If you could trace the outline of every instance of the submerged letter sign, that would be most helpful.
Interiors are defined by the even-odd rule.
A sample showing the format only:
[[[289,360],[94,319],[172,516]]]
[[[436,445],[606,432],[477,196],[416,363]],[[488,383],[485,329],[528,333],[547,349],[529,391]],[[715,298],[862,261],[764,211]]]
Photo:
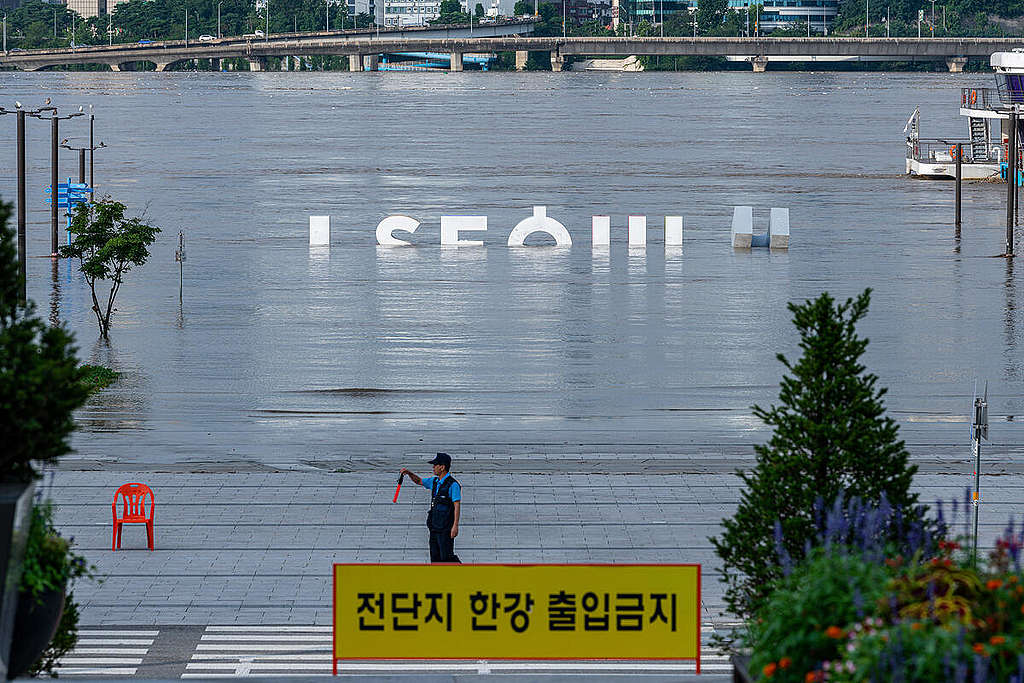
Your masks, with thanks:
[[[571,236],[564,224],[548,216],[545,206],[533,206],[533,215],[518,222],[508,236],[507,245],[511,247],[526,247],[526,238],[535,233],[545,233],[553,238],[557,247],[569,247],[573,244]],[[486,216],[440,216],[440,243],[442,247],[474,247],[483,246],[483,240],[461,239],[460,232],[486,232],[488,220]],[[410,242],[394,237],[394,231],[414,233],[420,224],[416,219],[402,215],[393,215],[382,219],[375,230],[378,246],[389,247],[411,246]],[[647,242],[647,216],[630,216],[628,220],[628,243],[631,248],[644,248]],[[605,247],[610,244],[610,216],[592,216],[592,246]],[[681,216],[665,216],[665,246],[678,246],[682,244],[683,221]]]
[[[700,565],[386,565],[334,564],[333,652],[335,674],[340,660],[373,659],[694,659],[700,673],[699,648]]]

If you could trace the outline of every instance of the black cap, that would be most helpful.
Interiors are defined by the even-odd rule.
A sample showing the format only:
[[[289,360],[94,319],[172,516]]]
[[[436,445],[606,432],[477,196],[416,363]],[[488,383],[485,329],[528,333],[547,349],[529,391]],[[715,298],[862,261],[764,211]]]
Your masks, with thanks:
[[[429,462],[429,464],[435,465],[442,465],[450,468],[452,463],[451,457],[446,453],[440,452],[436,454],[434,459]]]

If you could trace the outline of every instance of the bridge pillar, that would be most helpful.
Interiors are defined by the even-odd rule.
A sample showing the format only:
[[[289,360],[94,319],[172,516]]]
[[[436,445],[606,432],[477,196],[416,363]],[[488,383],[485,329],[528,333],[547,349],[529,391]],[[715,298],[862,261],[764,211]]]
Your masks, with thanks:
[[[945,60],[950,73],[962,73],[965,65],[968,61],[966,57],[952,57]]]
[[[256,56],[258,57],[249,57],[248,59],[250,72],[260,72],[264,70],[264,62],[263,58]]]
[[[450,71],[455,72],[459,72],[463,71],[463,53],[459,52],[451,52],[450,55]]]
[[[117,63],[113,63],[109,64],[111,71],[116,72],[120,72],[121,70],[120,65]]]
[[[155,71],[160,72],[162,72],[166,70],[170,63],[166,63],[156,62],[156,66]]]
[[[558,52],[553,50],[550,53],[551,68],[553,72],[559,72],[563,71],[565,64],[565,58]]]
[[[211,70],[216,72],[221,70],[221,62],[220,58],[211,58],[210,60]]]
[[[365,62],[369,71],[378,71],[379,61],[379,55],[375,53],[375,54],[366,55]]]
[[[751,58],[751,63],[753,67],[753,73],[765,73],[768,63],[767,57],[759,55]]]
[[[355,72],[362,71],[362,55],[353,54],[348,56],[349,60],[349,71]]]
[[[520,71],[525,70],[527,63],[529,55],[529,51],[515,51],[515,70]]]

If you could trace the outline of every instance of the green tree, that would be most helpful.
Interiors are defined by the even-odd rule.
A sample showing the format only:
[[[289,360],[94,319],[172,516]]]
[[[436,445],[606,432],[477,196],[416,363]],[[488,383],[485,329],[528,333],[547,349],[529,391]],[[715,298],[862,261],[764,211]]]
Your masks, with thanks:
[[[696,18],[698,33],[702,35],[708,34],[717,31],[723,22],[728,8],[728,0],[700,0],[696,12]]]
[[[908,455],[894,420],[884,415],[884,388],[876,388],[877,376],[866,371],[860,360],[869,341],[856,335],[856,324],[867,314],[871,289],[840,305],[827,293],[802,304],[789,303],[804,355],[794,364],[779,353],[777,357],[789,373],[781,381],[779,404],[766,409],[754,405],[753,414],[775,429],[769,443],[756,446],[756,466],[752,471],[738,473],[746,486],[734,517],[723,521],[724,533],[711,540],[723,564],[727,606],[735,615],[750,616],[764,598],[772,582],[782,576],[775,538],[775,522],[781,522],[783,545],[794,561],[805,556],[805,542],[816,539],[815,502],[819,497],[829,506],[841,492],[877,503],[884,495],[890,503],[910,515],[918,497],[909,490],[916,467],[908,465]]]
[[[475,15],[478,19],[484,17],[485,12],[484,7],[481,3],[476,3],[474,11]]]
[[[534,13],[534,4],[528,0],[517,0],[514,6],[514,16],[532,16]]]
[[[0,202],[0,444],[0,480],[28,482],[37,476],[32,462],[52,462],[70,451],[68,439],[75,427],[72,412],[84,403],[89,391],[80,381],[72,335],[62,326],[51,326],[38,317],[32,302],[20,303],[20,277],[15,234],[6,227],[11,205]]]
[[[107,200],[91,204],[80,205],[74,214],[68,232],[75,237],[71,244],[60,247],[60,255],[65,258],[79,258],[81,272],[85,275],[91,290],[94,310],[101,334],[105,339],[108,335],[113,305],[123,281],[123,276],[134,267],[143,265],[149,256],[148,247],[155,239],[160,229],[143,222],[139,217],[125,218],[126,208],[124,204]],[[105,306],[101,306],[97,292],[97,284],[101,281],[109,281]]]

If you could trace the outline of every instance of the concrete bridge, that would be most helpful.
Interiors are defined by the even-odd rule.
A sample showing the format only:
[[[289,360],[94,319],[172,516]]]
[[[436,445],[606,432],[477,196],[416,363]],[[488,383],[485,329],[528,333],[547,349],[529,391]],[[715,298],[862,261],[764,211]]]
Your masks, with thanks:
[[[376,33],[350,31],[314,34],[288,34],[263,38],[240,38],[188,44],[176,41],[57,50],[8,53],[2,62],[30,71],[56,65],[96,63],[108,64],[117,69],[123,64],[141,61],[155,62],[159,71],[178,60],[201,59],[246,58],[253,70],[261,70],[266,57],[294,55],[349,55],[351,69],[376,68],[377,54],[404,52],[436,52],[452,54],[452,69],[461,70],[463,53],[515,51],[517,68],[523,68],[529,51],[549,51],[553,70],[561,70],[569,56],[685,55],[745,57],[756,71],[764,71],[769,60],[841,57],[890,61],[944,61],[951,72],[961,71],[969,58],[988,59],[990,53],[1024,47],[1024,38],[885,38],[801,37],[797,38],[673,37],[526,37],[520,34],[532,32],[533,25],[530,21],[476,26],[472,38],[465,27],[409,29]]]

